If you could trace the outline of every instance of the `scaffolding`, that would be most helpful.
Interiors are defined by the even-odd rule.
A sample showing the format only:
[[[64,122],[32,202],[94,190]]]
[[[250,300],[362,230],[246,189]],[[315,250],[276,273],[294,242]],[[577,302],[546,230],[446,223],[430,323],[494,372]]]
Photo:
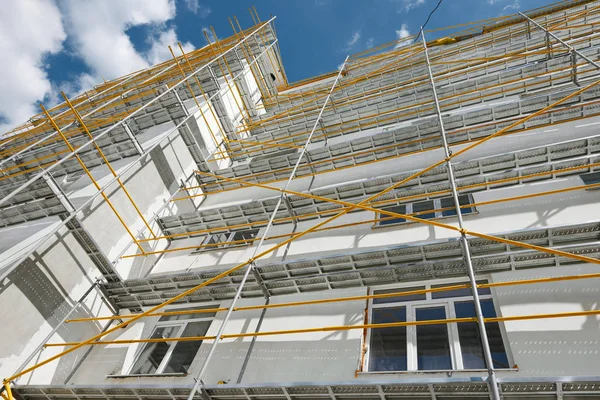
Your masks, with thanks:
[[[538,231],[491,235],[466,228],[462,211],[474,207],[597,188],[600,182],[477,202],[459,200],[463,194],[575,174],[598,174],[600,141],[598,135],[526,148],[507,156],[497,155],[468,159],[469,151],[494,139],[544,127],[600,116],[600,51],[593,43],[600,19],[600,4],[596,1],[565,1],[524,13],[447,28],[444,37],[437,31],[420,31],[421,44],[412,36],[346,58],[338,71],[290,84],[282,67],[273,17],[262,23],[255,8],[249,10],[255,25],[243,30],[236,16],[229,20],[234,36],[219,40],[214,30],[205,33],[207,46],[178,56],[170,47],[173,59],[101,85],[81,95],[46,110],[0,139],[0,216],[5,226],[57,214],[63,219],[44,239],[70,224],[79,224],[78,215],[101,195],[130,238],[113,262],[89,239],[104,279],[96,281],[12,376],[3,379],[6,400],[38,394],[46,398],[82,398],[76,388],[35,389],[17,384],[18,379],[79,349],[112,344],[200,341],[213,342],[191,386],[156,389],[155,398],[259,398],[263,395],[290,399],[312,394],[320,398],[347,398],[358,393],[372,393],[384,400],[409,390],[386,381],[301,386],[231,387],[229,391],[203,382],[219,342],[223,339],[426,325],[477,323],[488,377],[468,382],[458,379],[414,381],[414,390],[430,398],[447,394],[478,393],[499,400],[511,393],[600,393],[597,381],[574,378],[554,382],[497,378],[486,331],[488,323],[600,315],[600,310],[484,317],[479,298],[480,289],[600,278],[600,273],[482,283],[475,276],[487,266],[514,268],[514,253],[546,262],[600,264],[597,223],[547,229],[542,243]],[[318,267],[316,260],[302,260],[296,268],[310,271],[299,278],[290,274],[290,263],[257,264],[262,258],[312,233],[392,220],[399,219],[450,231],[458,240],[448,245],[452,256],[443,259],[469,279],[467,283],[418,290],[270,304],[270,296],[314,290],[336,289],[329,277],[335,275],[359,286],[370,286],[355,264],[345,275]],[[398,322],[338,325],[255,332],[223,333],[234,312],[416,295],[469,288],[475,307],[475,317]],[[125,175],[155,148],[176,135],[181,135],[195,163],[193,174],[151,215],[144,215],[127,189]],[[116,270],[120,260],[179,252],[189,252],[229,245],[254,245],[251,257],[233,267],[185,276],[185,285],[169,276],[122,280]],[[184,301],[213,301],[231,299],[229,307],[201,308],[190,313],[226,313],[215,335],[109,341],[102,338],[147,317],[179,315],[179,311],[162,311],[166,306]],[[345,183],[334,188],[293,190],[292,182],[427,152],[443,156],[429,165],[378,178],[375,182]],[[277,192],[277,196],[204,215],[199,209],[188,215],[167,215],[169,205],[203,199],[246,188]],[[87,340],[63,343],[49,342],[61,325],[108,320],[105,329]],[[70,174],[88,177],[97,191],[76,210],[56,178]],[[84,318],[69,318],[91,291],[99,289],[114,315]],[[180,247],[176,240],[247,229],[262,229],[260,236]],[[374,273],[391,274],[401,282],[401,273],[390,266],[403,260],[399,248],[362,253],[366,258],[383,258],[372,269]],[[444,195],[452,197],[452,205],[403,214],[389,207],[410,201],[430,199]],[[125,221],[107,193],[116,188],[123,192],[143,226],[137,231]],[[157,142],[148,146],[138,140],[145,129],[168,121],[174,124]],[[304,222],[318,220],[308,229],[269,236],[275,224]],[[390,126],[383,140],[370,136],[336,143],[335,138]],[[333,221],[360,210],[374,213],[375,219],[332,225]],[[517,103],[484,110],[471,107],[517,95],[521,96]],[[91,169],[106,164],[112,178],[101,186]],[[0,278],[4,279],[33,253],[35,248],[15,258]],[[437,243],[420,245],[419,268],[435,268],[436,260],[426,260],[426,247]],[[244,297],[264,297],[265,305],[237,307],[237,301]],[[44,348],[67,347],[61,351],[28,367]],[[252,76],[262,103],[254,102],[244,75]],[[423,216],[452,210],[456,223]],[[102,399],[121,395],[118,389],[93,388]],[[207,126],[209,143],[197,135],[199,119]],[[119,172],[110,165],[123,158],[130,161]],[[230,116],[223,102],[226,95],[232,98]],[[131,396],[135,397],[145,388],[133,388]],[[537,156],[534,167],[523,161]],[[492,71],[494,76],[469,82]],[[441,36],[427,43],[426,34]],[[282,280],[278,267],[289,273]],[[155,298],[143,295],[148,292],[160,293]],[[591,381],[592,389],[578,390]],[[226,168],[214,166],[226,161]]]

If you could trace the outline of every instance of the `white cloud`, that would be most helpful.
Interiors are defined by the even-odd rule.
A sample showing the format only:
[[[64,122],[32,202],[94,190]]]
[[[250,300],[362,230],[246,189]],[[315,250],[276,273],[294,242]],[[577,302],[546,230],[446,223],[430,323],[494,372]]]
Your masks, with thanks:
[[[366,43],[366,46],[368,49],[373,47],[374,45],[374,38],[369,38]]]
[[[171,28],[167,30],[159,32],[148,40],[152,45],[145,55],[146,59],[152,64],[156,64],[172,58],[172,56],[167,46],[171,46],[176,55],[180,55],[180,50],[178,46],[178,41],[175,29]],[[186,42],[181,44],[186,53],[195,49],[194,47],[190,42]]]
[[[188,10],[195,14],[197,14],[200,5],[198,0],[185,0],[185,3]]]
[[[410,44],[411,42],[404,39],[412,35],[410,33],[407,24],[402,24],[399,30],[396,30],[396,35],[398,39],[398,42],[395,48],[399,48]]]
[[[178,38],[174,27],[166,23],[176,16],[175,0],[86,0],[19,0],[3,2],[0,18],[0,51],[3,56],[0,66],[2,77],[0,83],[0,133],[26,120],[40,110],[34,102],[43,101],[49,105],[62,101],[60,90],[72,96],[90,88],[106,79],[112,79],[147,67],[152,64],[171,58],[168,46],[173,46],[178,53]],[[51,84],[46,73],[45,56],[61,52],[65,43],[72,57],[79,58],[90,70],[67,82]],[[126,31],[135,26],[148,26],[150,32],[146,40],[148,51],[137,50]],[[202,17],[210,14],[210,9],[197,4],[196,12]],[[183,45],[186,52],[194,48],[187,41]],[[190,1],[188,5],[194,7],[196,2]]]
[[[60,17],[60,13],[53,0],[20,0],[2,2],[2,12],[0,12],[0,52],[3,56],[0,65],[0,124],[0,133],[4,132],[21,123],[40,111],[33,103],[52,95],[51,84],[44,69],[44,55],[61,52],[62,44],[66,37]]]
[[[359,31],[355,31],[352,35],[352,37],[346,44],[345,51],[350,51],[356,44],[359,40],[361,36],[360,29]]]
[[[411,10],[424,4],[426,0],[400,0],[400,7],[397,11],[398,13],[407,12],[411,11]]]
[[[206,35],[210,41],[210,43],[214,43],[216,41],[215,38],[215,37],[212,31],[209,27],[204,26],[201,29],[203,33],[202,35],[204,38],[204,33],[206,33]]]
[[[198,11],[198,13],[199,17],[203,19],[208,17],[212,12],[212,9],[209,7],[204,6],[200,5]]]
[[[148,24],[161,24],[175,17],[175,3],[171,0],[155,0],[151,2],[146,2],[142,0],[94,0],[83,2],[76,0],[67,0],[62,2],[66,29],[72,41],[76,53],[88,66],[94,75],[111,79],[147,67],[149,62],[135,48],[126,32],[129,27]]]
[[[204,6],[200,4],[199,5],[199,0],[185,0],[185,3],[188,10],[193,13],[199,15],[199,17],[203,19],[207,17],[211,14],[212,10],[210,7]]]
[[[513,2],[503,7],[503,11],[514,10],[516,10],[520,9],[520,4],[519,0],[514,0]]]

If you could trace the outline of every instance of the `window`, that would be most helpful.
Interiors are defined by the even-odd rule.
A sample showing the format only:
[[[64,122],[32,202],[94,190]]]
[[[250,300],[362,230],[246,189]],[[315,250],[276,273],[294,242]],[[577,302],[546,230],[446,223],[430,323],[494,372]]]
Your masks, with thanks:
[[[145,344],[138,356],[129,374],[134,375],[179,374],[186,374],[202,343],[201,339],[192,341],[180,341],[149,343]],[[151,339],[205,336],[215,315],[214,311],[204,313],[193,313],[162,316],[159,320],[153,332],[150,336]],[[179,311],[218,308],[217,304],[207,306],[175,309]]]
[[[413,215],[418,218],[427,219],[449,217],[457,215],[453,197],[422,201],[408,204],[385,207],[382,209],[401,214]],[[408,222],[403,218],[397,218],[383,214],[378,214],[378,226],[383,226]],[[473,203],[472,195],[466,194],[464,195],[459,195],[459,201],[460,205],[467,205]],[[471,214],[476,212],[475,207],[465,207],[461,209],[461,215]]]
[[[253,229],[251,230],[239,231],[213,234],[204,237],[199,246],[193,253],[205,252],[220,249],[247,246],[253,243],[258,234],[259,229]]]
[[[593,173],[581,174],[580,177],[583,181],[585,185],[595,185],[600,184],[600,172],[591,172]],[[592,188],[586,190],[594,190],[598,188],[594,187]]]
[[[370,329],[367,337],[368,342],[367,371],[407,371],[485,369],[485,362],[477,322],[467,323],[446,323]],[[469,288],[456,290],[372,299],[369,305],[370,323],[385,323],[440,320],[471,317],[475,317],[475,308]],[[510,368],[499,323],[486,323],[486,329],[495,368]],[[478,289],[484,318],[496,317],[492,296],[489,289]],[[444,283],[417,287],[373,290],[375,294],[386,294],[447,286],[454,283]]]

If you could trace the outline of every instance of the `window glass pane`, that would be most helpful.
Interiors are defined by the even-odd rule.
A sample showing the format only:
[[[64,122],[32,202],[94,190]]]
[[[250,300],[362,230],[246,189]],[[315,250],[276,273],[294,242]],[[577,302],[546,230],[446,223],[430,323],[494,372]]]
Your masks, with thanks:
[[[141,353],[132,370],[131,374],[151,374],[156,372],[160,364],[163,360],[172,342],[163,342],[159,343],[147,343]],[[151,337],[153,339],[175,337],[181,325],[178,326],[162,327],[155,330]]]
[[[485,361],[480,336],[479,328],[476,322],[470,323],[458,323],[458,329],[464,368],[467,369],[485,369]],[[486,329],[494,366],[494,368],[510,368],[503,343],[499,325],[498,323],[486,323]],[[475,317],[475,309],[473,301],[455,303],[456,316],[458,318]],[[492,318],[496,316],[492,300],[481,300],[482,311],[485,318]]]
[[[258,229],[254,229],[252,230],[238,231],[234,233],[234,235],[232,241],[236,241],[240,242],[232,245],[233,246],[241,246],[250,244],[254,241],[251,240],[254,239],[257,235],[259,231]]]
[[[188,313],[173,315],[166,315],[160,317],[159,322],[167,321],[184,320],[189,319],[208,318],[212,318],[217,314],[214,312],[207,312],[205,313]],[[210,309],[219,308],[218,305],[207,305],[205,306],[198,306],[183,308],[176,309],[172,309],[166,310],[169,312],[181,312],[198,310],[203,309]]]
[[[450,290],[438,292],[432,292],[432,299],[440,299],[456,297],[466,297],[464,296],[472,297],[470,288],[460,289]],[[461,282],[459,283],[453,283],[434,285],[430,286],[433,288],[445,287],[462,284],[464,284],[467,282]],[[491,293],[490,288],[479,288],[478,291],[479,295],[490,295]],[[477,281],[477,284],[481,284],[488,283],[487,281]]]
[[[451,207],[450,209],[441,211],[443,216],[453,216],[457,215],[454,201],[455,200],[451,197],[441,199],[441,207],[446,208]],[[459,204],[462,205],[472,204],[473,203],[471,195],[459,195]],[[461,209],[461,215],[469,214],[474,212],[474,207],[466,207]]]
[[[383,214],[379,214],[379,220],[378,225],[384,225],[400,223],[406,222],[406,219],[402,218],[395,218],[388,215]],[[406,214],[406,206],[401,205],[399,206],[385,207],[381,209],[401,214]]]
[[[370,341],[369,371],[407,371],[407,359],[406,326],[399,327],[372,329]],[[379,323],[402,322],[406,322],[406,311],[405,307],[392,307],[394,308],[376,309],[373,310],[372,323]]]
[[[436,325],[420,325],[416,326],[417,338],[417,356],[418,370],[441,370],[452,369],[452,367],[447,324],[440,324]],[[416,321],[446,319],[445,307],[431,307],[427,308],[416,308]]]
[[[197,353],[202,342],[200,339],[196,341],[182,342],[177,342],[170,359],[163,372],[166,373],[187,373],[189,368]],[[210,325],[211,321],[201,321],[197,322],[192,322],[188,323],[181,336],[183,337],[205,336]]]
[[[600,172],[592,172],[594,173],[581,174],[580,177],[586,185],[589,185],[596,184],[600,183]]]
[[[426,300],[426,293],[421,294],[415,294],[403,296],[390,297],[382,298],[377,298],[373,299],[373,304],[380,304],[411,301]],[[406,292],[425,289],[422,285],[421,287],[401,288],[396,288],[381,290],[375,290],[373,294],[378,294],[397,293]]]
[[[415,217],[423,219],[430,219],[435,218],[435,212],[429,213],[417,214],[417,213],[430,210],[434,210],[435,209],[433,200],[428,200],[430,201],[426,201],[418,202],[413,204],[413,213]]]

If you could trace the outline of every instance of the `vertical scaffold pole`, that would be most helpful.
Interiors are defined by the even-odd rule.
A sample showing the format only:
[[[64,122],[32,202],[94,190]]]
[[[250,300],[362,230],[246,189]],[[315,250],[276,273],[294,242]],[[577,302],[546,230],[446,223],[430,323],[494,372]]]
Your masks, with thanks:
[[[439,103],[433,75],[428,54],[427,45],[423,32],[421,30],[423,46],[429,78],[432,90],[439,127],[444,149],[449,180],[456,209],[458,224],[461,231],[460,241],[463,255],[467,269],[475,310],[485,362],[487,368],[489,380],[489,387],[491,394],[493,400],[500,400],[499,388],[494,369],[493,361],[478,292],[474,269],[471,257],[470,249],[464,229],[456,182],[455,179],[451,159],[451,151],[448,144],[441,111]]]
[[[583,59],[590,64],[596,68],[600,70],[600,64],[596,62],[557,36],[552,32],[529,17],[526,14],[519,12],[520,15],[527,19],[528,23],[532,24],[546,33],[547,41],[551,37],[564,46],[570,51],[572,57],[572,61],[573,75],[575,79],[575,83],[577,84],[576,79],[576,73],[577,67],[576,63],[577,59],[577,56]]]
[[[51,331],[40,343],[36,348],[19,367],[13,375],[19,374],[29,363],[44,347],[44,346],[64,324],[66,320],[70,318],[70,317],[85,300],[90,293],[95,289],[98,284],[98,280],[96,280],[79,299],[64,316],[61,320]]]
[[[258,255],[272,225],[276,215],[284,199],[285,192],[293,179],[306,151],[307,146],[311,141],[327,104],[344,68],[349,56],[347,56],[340,70],[337,75],[325,100],[310,133],[307,138],[296,162],[284,187],[281,191],[278,201],[271,215],[267,225],[255,250],[251,259]],[[212,344],[202,366],[195,379],[195,383],[188,397],[188,400],[193,400],[195,394],[199,389],[202,382],[202,378],[206,371],[210,361],[215,351],[238,300],[245,284],[250,274],[255,268],[255,262],[250,262],[245,268],[245,272],[224,318],[216,334]]]

